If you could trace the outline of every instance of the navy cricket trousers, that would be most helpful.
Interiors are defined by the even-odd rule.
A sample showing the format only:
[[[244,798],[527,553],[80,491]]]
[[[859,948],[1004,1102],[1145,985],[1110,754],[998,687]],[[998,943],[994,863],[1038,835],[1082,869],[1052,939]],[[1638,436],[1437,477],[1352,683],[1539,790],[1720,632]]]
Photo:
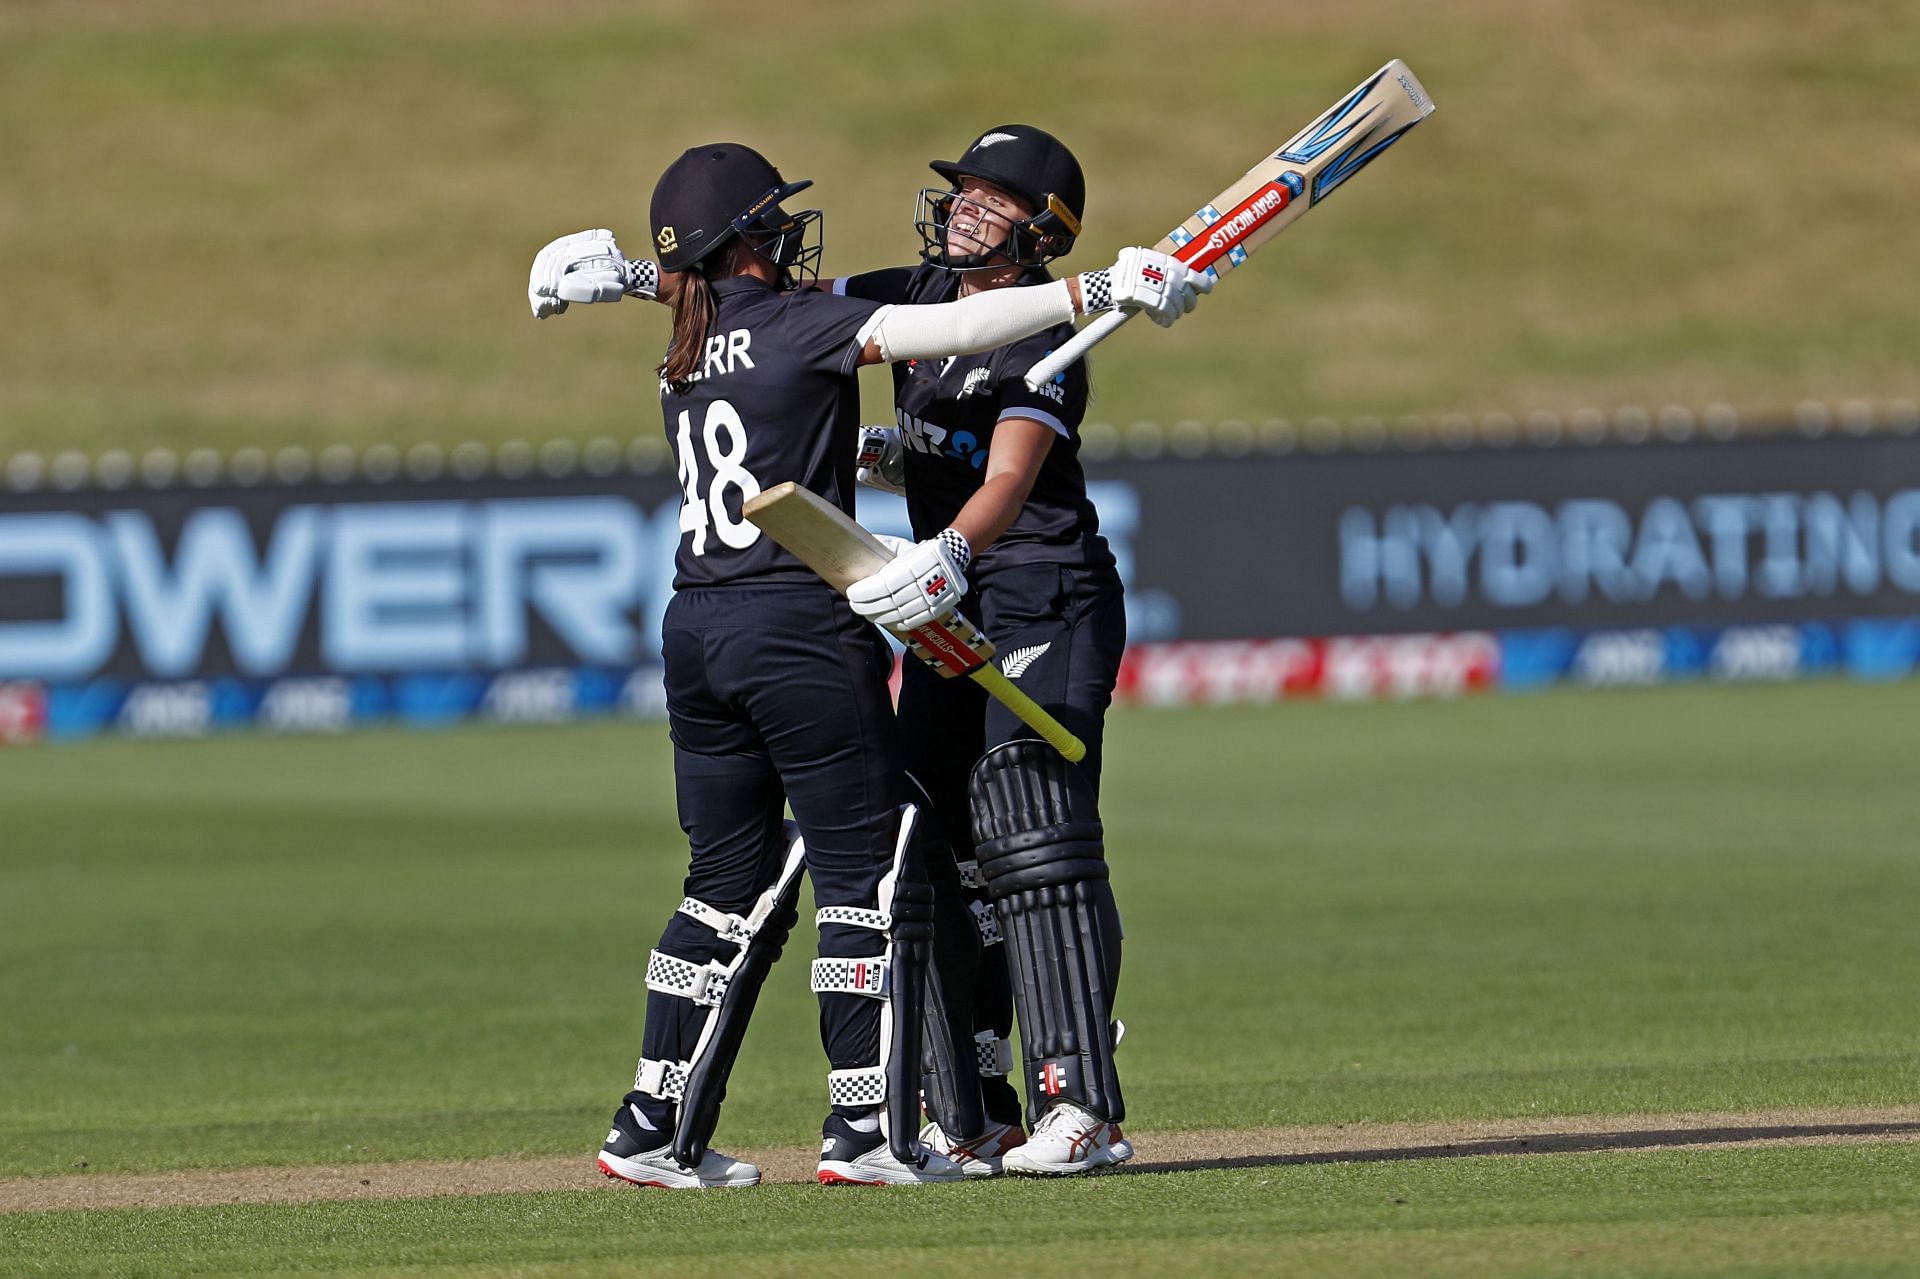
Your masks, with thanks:
[[[776,876],[786,850],[780,835],[783,807],[789,804],[806,846],[805,862],[817,904],[874,908],[879,882],[892,865],[902,791],[894,714],[887,687],[892,657],[878,633],[825,584],[816,582],[686,589],[674,595],[663,621],[663,650],[679,815],[691,849],[684,893],[724,912],[744,914]],[[872,1066],[878,1059],[880,1004],[861,995],[820,994],[823,1043],[834,1069]],[[701,1019],[687,1001],[654,991],[649,994],[645,1055],[681,1061],[694,1048]],[[660,950],[698,964],[715,957],[722,943],[704,926],[676,912],[661,938]],[[880,954],[885,938],[873,930],[830,925],[821,929],[822,956],[862,957]]]

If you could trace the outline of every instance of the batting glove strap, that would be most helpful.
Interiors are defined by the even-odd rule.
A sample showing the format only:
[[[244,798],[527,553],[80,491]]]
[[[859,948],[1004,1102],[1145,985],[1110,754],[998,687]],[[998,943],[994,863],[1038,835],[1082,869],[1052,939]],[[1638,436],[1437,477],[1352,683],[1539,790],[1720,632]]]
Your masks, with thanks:
[[[887,998],[890,990],[889,965],[884,955],[864,958],[818,958],[811,963],[810,988],[817,993],[850,993],[881,999]]]
[[[690,1072],[690,1063],[641,1057],[639,1061],[634,1081],[634,1090],[649,1096],[677,1102],[682,1099]]]
[[[865,1108],[879,1105],[886,1098],[886,1071],[880,1067],[872,1067],[829,1071],[828,1078],[830,1105],[857,1108]]]
[[[937,536],[940,543],[947,548],[958,568],[963,571],[969,566],[974,555],[967,537],[956,529],[949,527],[942,530]]]
[[[1107,268],[1079,274],[1078,280],[1082,315],[1113,309],[1115,305],[1111,274]]]
[[[628,278],[625,293],[629,296],[652,300],[657,298],[660,271],[657,264],[650,259],[627,260],[625,264]]]

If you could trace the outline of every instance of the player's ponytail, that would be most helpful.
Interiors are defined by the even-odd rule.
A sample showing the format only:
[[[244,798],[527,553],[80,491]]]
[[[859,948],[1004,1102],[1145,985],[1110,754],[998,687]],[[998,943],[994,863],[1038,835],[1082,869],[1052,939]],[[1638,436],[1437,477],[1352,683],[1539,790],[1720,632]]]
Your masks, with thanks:
[[[716,307],[710,283],[702,270],[697,265],[681,274],[672,299],[672,334],[669,347],[657,370],[661,379],[676,393],[684,391],[697,370],[713,326]]]

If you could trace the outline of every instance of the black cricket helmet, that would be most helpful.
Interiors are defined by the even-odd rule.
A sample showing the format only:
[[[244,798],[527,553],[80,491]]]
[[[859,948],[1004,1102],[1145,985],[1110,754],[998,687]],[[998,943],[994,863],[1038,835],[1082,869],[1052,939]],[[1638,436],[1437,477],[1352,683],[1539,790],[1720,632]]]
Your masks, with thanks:
[[[814,278],[822,248],[819,232],[822,216],[818,209],[787,213],[781,202],[812,185],[811,181],[786,182],[776,168],[752,148],[738,143],[720,142],[690,148],[664,171],[654,190],[649,208],[655,244],[664,271],[693,270],[737,235],[758,253],[777,264],[790,280]]]
[[[961,270],[1010,265],[1037,266],[1068,253],[1080,231],[1085,201],[1085,183],[1080,164],[1069,149],[1051,134],[1030,125],[1009,124],[992,127],[973,141],[957,161],[935,161],[929,166],[951,184],[948,190],[922,189],[914,221],[923,241],[922,258],[931,264]],[[1027,219],[1013,221],[1006,242],[992,250],[973,254],[949,253],[946,243],[946,226],[962,201],[958,193],[967,177],[981,178],[1019,197],[1035,212]]]

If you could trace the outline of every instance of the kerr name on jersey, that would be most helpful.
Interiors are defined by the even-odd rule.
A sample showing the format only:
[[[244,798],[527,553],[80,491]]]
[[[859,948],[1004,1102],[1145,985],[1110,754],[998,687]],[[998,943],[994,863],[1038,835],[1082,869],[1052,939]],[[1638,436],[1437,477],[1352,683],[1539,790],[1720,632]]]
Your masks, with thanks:
[[[751,369],[756,367],[749,353],[751,338],[750,330],[741,328],[714,335],[710,338],[700,366],[689,378],[689,382],[696,382],[732,373],[738,369]],[[670,390],[663,378],[660,383],[663,396]]]

